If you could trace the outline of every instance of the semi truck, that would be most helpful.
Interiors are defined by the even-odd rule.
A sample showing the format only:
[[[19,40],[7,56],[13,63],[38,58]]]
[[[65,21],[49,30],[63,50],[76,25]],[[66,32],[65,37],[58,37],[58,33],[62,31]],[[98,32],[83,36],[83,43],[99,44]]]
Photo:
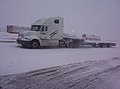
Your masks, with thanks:
[[[48,18],[42,18],[38,20],[33,23],[32,23],[30,31],[27,31],[19,32],[17,40],[18,45],[24,47],[36,48],[47,47],[57,47],[74,48],[78,48],[83,46],[90,45],[94,47],[111,47],[116,45],[116,43],[106,42],[99,41],[95,42],[87,42],[85,38],[85,36],[86,38],[85,33],[82,38],[79,37],[75,35],[69,34],[65,34],[63,33],[64,23],[64,19],[61,17],[50,17]],[[98,38],[97,40],[99,40]]]

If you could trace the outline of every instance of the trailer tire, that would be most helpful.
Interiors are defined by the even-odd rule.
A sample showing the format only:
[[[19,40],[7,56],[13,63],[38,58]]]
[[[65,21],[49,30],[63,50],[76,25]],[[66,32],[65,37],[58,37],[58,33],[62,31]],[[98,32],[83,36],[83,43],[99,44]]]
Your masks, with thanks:
[[[105,46],[101,45],[98,47],[102,48]]]
[[[73,48],[73,42],[69,42],[68,47],[69,48]]]
[[[32,40],[30,44],[31,48],[36,49],[40,47],[40,44],[38,40]]]
[[[112,47],[110,46],[112,45],[107,45],[108,48]]]

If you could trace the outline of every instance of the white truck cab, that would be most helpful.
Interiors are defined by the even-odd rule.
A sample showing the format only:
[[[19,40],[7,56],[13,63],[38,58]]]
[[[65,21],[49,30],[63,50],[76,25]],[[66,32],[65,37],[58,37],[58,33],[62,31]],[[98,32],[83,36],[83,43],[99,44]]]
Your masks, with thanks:
[[[17,43],[24,47],[24,46],[28,47],[27,46],[29,47],[36,48],[44,46],[58,46],[59,44],[59,40],[62,40],[63,38],[63,28],[64,24],[63,19],[62,17],[52,17],[48,18],[42,18],[38,20],[33,23],[32,22],[31,29],[30,31],[20,32],[18,35]]]

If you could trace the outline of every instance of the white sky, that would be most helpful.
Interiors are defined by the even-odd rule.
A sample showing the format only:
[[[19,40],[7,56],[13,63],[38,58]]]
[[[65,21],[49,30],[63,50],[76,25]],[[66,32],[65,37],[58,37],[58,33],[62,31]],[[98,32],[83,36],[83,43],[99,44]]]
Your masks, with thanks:
[[[69,33],[79,34],[80,35],[85,33],[88,34],[94,34],[100,36],[104,39],[115,40],[120,40],[120,0],[0,0],[0,27],[4,27],[8,24],[13,24],[21,26],[30,26],[31,24],[31,23],[40,18],[48,17],[52,17],[57,16],[64,17],[64,23],[65,21],[64,28],[64,32]]]

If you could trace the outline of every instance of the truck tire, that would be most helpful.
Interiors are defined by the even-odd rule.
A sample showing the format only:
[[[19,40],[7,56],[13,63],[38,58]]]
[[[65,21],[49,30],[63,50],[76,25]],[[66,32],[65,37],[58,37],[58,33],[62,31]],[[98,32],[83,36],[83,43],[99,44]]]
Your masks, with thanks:
[[[73,46],[73,48],[79,48],[80,44],[76,42],[76,44],[74,41]]]
[[[36,49],[40,47],[39,41],[35,40],[31,41],[31,45],[30,43],[31,48]]]

